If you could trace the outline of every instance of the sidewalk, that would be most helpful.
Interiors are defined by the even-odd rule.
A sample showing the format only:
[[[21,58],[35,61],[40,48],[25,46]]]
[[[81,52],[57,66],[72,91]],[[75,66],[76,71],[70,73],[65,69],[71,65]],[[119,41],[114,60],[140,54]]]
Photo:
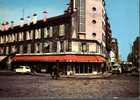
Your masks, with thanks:
[[[16,72],[9,70],[0,70],[0,75],[12,75],[16,74]]]
[[[91,75],[73,75],[69,76],[65,75],[61,75],[62,78],[76,78],[80,79],[84,78],[82,79],[87,78],[92,78],[90,79],[94,78],[92,79],[96,78],[94,79],[98,78],[96,79],[101,78],[107,78],[111,76],[113,74],[111,73],[107,73],[107,72],[103,74]]]
[[[69,75],[71,76],[65,75],[60,75],[60,78],[74,78],[81,79],[88,78],[91,79],[89,78],[93,79],[96,78],[94,79],[98,78],[96,79],[100,78],[98,79],[103,78],[107,78],[111,76],[112,74],[113,73],[109,73],[107,72],[103,74],[91,75]],[[17,73],[13,71],[9,70],[0,70],[0,75],[14,75],[19,74],[21,73]],[[36,76],[49,77],[50,77],[50,74],[46,73],[31,73],[28,75]]]

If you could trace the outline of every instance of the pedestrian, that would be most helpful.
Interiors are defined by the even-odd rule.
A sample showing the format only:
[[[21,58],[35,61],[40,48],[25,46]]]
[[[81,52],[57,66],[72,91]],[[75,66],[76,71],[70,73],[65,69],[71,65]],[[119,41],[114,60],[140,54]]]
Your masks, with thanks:
[[[7,69],[10,70],[11,68],[12,58],[9,56],[7,59],[6,66],[7,64]]]
[[[102,63],[101,66],[102,74],[104,74],[105,70],[105,63]]]
[[[52,79],[57,79],[59,76],[59,74],[57,66],[54,65],[51,70],[51,73]]]

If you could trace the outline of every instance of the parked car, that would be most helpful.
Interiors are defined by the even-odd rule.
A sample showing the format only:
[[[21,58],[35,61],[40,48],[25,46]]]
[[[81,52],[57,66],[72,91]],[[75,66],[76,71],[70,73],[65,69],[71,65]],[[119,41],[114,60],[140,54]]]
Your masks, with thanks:
[[[114,64],[112,67],[112,73],[120,73],[118,74],[122,73],[122,69],[120,65],[121,64]]]
[[[20,67],[15,69],[15,72],[20,73],[30,73],[31,71],[30,67],[28,66],[20,66]]]

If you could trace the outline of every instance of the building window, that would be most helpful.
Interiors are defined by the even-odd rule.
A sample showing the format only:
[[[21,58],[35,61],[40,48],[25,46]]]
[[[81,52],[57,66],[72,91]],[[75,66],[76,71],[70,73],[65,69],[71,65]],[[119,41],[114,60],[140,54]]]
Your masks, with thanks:
[[[53,28],[54,27],[50,26],[49,31],[49,37],[52,37],[53,32]]]
[[[10,42],[14,42],[15,40],[15,35],[13,34],[10,36],[12,37],[12,41]]]
[[[50,48],[50,46],[48,42],[45,42],[43,47],[43,51],[46,53],[48,53]]]
[[[6,47],[6,54],[9,54],[9,47]]]
[[[95,24],[96,24],[96,20],[93,20],[92,23]]]
[[[60,52],[64,52],[64,41],[60,41]]]
[[[44,38],[47,38],[48,36],[48,31],[47,27],[45,28],[44,29]]]
[[[34,50],[35,53],[39,53],[39,44],[37,43],[35,43],[35,52]]]
[[[0,43],[3,43],[4,41],[3,36],[1,36],[0,39]]]
[[[91,8],[94,10],[92,11],[96,11],[96,7]]]
[[[24,39],[24,34],[25,33],[21,32],[19,34],[19,41],[23,41]]]
[[[92,33],[92,36],[95,37],[96,37],[96,33]]]
[[[33,39],[33,31],[27,31],[26,34],[26,39],[29,40]]]
[[[23,48],[23,52],[26,53],[27,53],[27,45],[25,44]]]
[[[57,50],[57,41],[53,41],[55,42],[52,42],[52,52],[56,52]]]
[[[0,54],[4,54],[4,47],[0,47]]]
[[[15,53],[16,51],[16,47],[15,46],[11,46],[11,53]]]
[[[30,39],[29,32],[28,30],[26,33],[26,39],[29,40]]]
[[[42,52],[42,43],[35,43],[35,53],[39,53]]]
[[[12,35],[9,35],[9,42],[12,42]]]
[[[31,44],[28,44],[27,47],[27,53],[31,53]]]
[[[79,21],[78,28],[78,32],[85,32],[85,8],[86,4],[85,6],[85,0],[75,0],[76,4],[76,8],[78,9],[78,13]]]
[[[62,36],[65,34],[65,25],[63,24],[64,25],[60,25],[59,28],[59,35]]]
[[[17,33],[15,33],[14,36],[14,41],[17,41]]]
[[[53,36],[58,36],[59,30],[59,26],[54,26],[53,29]]]
[[[19,53],[22,54],[23,52],[23,45],[20,45],[19,49]]]
[[[5,42],[7,43],[9,40],[9,38],[7,34],[6,37]]]
[[[88,47],[87,43],[83,42],[85,43],[81,43],[80,47],[80,51],[83,52],[87,52],[88,51]]]
[[[40,39],[41,37],[41,29],[36,29],[35,32],[35,39]]]
[[[101,53],[100,45],[97,45],[96,51],[97,53]]]

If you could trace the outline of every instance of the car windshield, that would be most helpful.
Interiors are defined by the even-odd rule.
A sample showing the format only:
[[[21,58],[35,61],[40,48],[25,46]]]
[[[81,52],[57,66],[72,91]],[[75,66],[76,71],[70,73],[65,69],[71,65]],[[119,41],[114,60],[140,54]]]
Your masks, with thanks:
[[[23,68],[23,66],[19,66],[21,67],[17,67],[19,68]]]

